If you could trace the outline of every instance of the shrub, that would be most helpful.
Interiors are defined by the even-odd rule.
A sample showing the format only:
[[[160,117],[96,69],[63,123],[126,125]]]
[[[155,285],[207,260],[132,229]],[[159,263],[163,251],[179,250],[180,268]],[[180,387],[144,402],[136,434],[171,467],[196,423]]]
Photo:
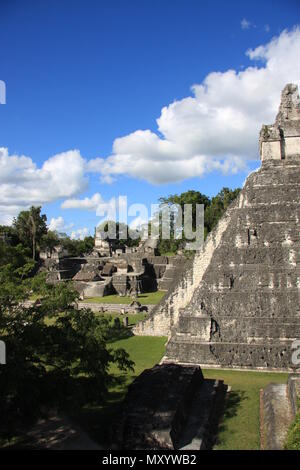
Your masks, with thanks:
[[[288,431],[288,433],[285,441],[284,448],[286,450],[300,450],[300,399],[298,402],[298,411],[295,418],[294,422],[291,425]]]

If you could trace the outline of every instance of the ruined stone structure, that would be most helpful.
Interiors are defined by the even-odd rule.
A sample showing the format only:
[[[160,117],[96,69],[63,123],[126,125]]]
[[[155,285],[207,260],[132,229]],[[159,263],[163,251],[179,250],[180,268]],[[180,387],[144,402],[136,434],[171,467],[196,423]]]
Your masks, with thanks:
[[[64,280],[72,280],[75,287],[83,299],[87,297],[100,297],[112,294],[117,294],[121,296],[130,295],[134,296],[142,292],[149,292],[158,290],[167,290],[174,277],[174,264],[172,258],[165,256],[157,256],[157,240],[150,239],[142,242],[138,247],[126,248],[118,248],[117,241],[103,240],[95,231],[95,246],[93,252],[85,256],[72,258],[59,246],[48,252],[40,253],[41,264],[40,271],[47,271],[47,281],[52,282],[58,282]]]
[[[116,249],[114,241],[109,239],[104,239],[102,236],[101,231],[96,228],[95,231],[95,237],[94,235],[95,244],[94,251],[95,249],[95,254],[97,254],[100,256],[112,256],[113,251]]]
[[[56,246],[50,250],[42,251],[40,252],[39,256],[41,260],[48,260],[46,259],[58,260],[63,259],[69,256],[68,250],[67,250],[60,246]]]
[[[114,425],[111,438],[113,447],[121,450],[156,449],[166,449],[197,450],[211,448],[213,444],[219,418],[223,409],[224,399],[227,388],[222,381],[210,379],[204,379],[201,369],[197,367],[168,364],[155,366],[151,369],[146,370],[130,385],[120,413]]]
[[[263,126],[260,136],[261,168],[249,175],[241,192],[214,229],[209,235],[202,249],[186,266],[161,304],[151,313],[150,317],[135,328],[135,334],[166,334],[170,337],[164,361],[235,367],[284,369],[296,367],[291,362],[291,343],[300,336],[300,104],[297,87],[290,84],[283,89],[280,108],[274,125]]]
[[[300,374],[290,374],[288,380],[287,384],[270,383],[265,388],[261,390],[260,397],[260,427],[261,449],[266,450],[279,450],[283,449],[288,430],[294,420],[299,409],[300,389]]]
[[[262,162],[269,160],[284,160],[299,154],[300,142],[300,127],[299,123],[300,117],[300,112],[298,90],[297,86],[289,83],[283,90],[278,114],[274,125],[263,125],[260,134],[260,150]]]

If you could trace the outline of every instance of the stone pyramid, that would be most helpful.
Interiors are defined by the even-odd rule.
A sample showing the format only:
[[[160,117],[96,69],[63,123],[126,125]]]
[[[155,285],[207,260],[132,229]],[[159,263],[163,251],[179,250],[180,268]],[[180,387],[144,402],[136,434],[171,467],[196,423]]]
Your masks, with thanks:
[[[195,256],[199,261],[208,259],[188,303],[179,311],[177,320],[170,327],[170,339],[167,346],[165,361],[227,367],[270,368],[278,369],[297,368],[292,359],[292,344],[295,339],[300,339],[300,104],[297,86],[289,84],[283,90],[279,112],[273,125],[263,126],[260,135],[261,168],[250,174],[237,200],[233,202],[204,246],[203,251]]]

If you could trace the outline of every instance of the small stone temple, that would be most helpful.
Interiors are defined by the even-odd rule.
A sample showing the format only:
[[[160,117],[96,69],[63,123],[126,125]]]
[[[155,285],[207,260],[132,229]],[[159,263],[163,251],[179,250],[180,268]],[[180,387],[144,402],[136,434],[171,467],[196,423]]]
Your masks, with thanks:
[[[292,345],[295,339],[300,339],[300,103],[297,85],[289,84],[283,89],[279,110],[274,124],[262,126],[259,139],[261,167],[249,175],[240,194],[228,209],[216,227],[209,235],[202,249],[184,266],[161,303],[153,310],[148,319],[135,326],[135,334],[156,335],[167,335],[169,339],[164,361],[169,362],[231,367],[289,369],[298,368],[292,361]]]
[[[223,411],[227,387],[222,380],[204,379],[201,369],[196,366],[185,366],[174,364],[162,364],[143,371],[129,387],[128,392],[115,422],[112,427],[111,440],[113,449],[132,450],[146,449],[153,450],[196,450],[211,449],[215,442],[219,421]]]

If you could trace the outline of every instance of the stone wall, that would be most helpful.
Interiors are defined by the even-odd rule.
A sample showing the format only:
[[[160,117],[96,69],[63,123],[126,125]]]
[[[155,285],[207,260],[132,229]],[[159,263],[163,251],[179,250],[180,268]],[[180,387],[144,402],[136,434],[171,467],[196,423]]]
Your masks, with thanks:
[[[85,281],[73,281],[73,285],[76,290],[85,298],[90,297],[102,297],[110,294],[114,292],[114,290],[112,287],[112,283],[111,278],[105,280],[99,281],[93,281],[89,282]]]
[[[85,301],[78,302],[78,308],[83,309],[87,308],[95,312],[103,311],[103,313],[121,313],[128,314],[126,313],[134,314],[138,313],[135,306],[131,306],[130,304],[122,304],[122,298],[120,298],[120,304],[105,303],[83,302]],[[141,308],[141,312],[151,312],[154,306],[152,305],[143,305]]]
[[[282,450],[290,427],[295,418],[298,408],[297,404],[300,396],[300,374],[290,374],[288,380],[288,384],[276,384],[272,383],[260,391],[260,428],[261,450]]]

